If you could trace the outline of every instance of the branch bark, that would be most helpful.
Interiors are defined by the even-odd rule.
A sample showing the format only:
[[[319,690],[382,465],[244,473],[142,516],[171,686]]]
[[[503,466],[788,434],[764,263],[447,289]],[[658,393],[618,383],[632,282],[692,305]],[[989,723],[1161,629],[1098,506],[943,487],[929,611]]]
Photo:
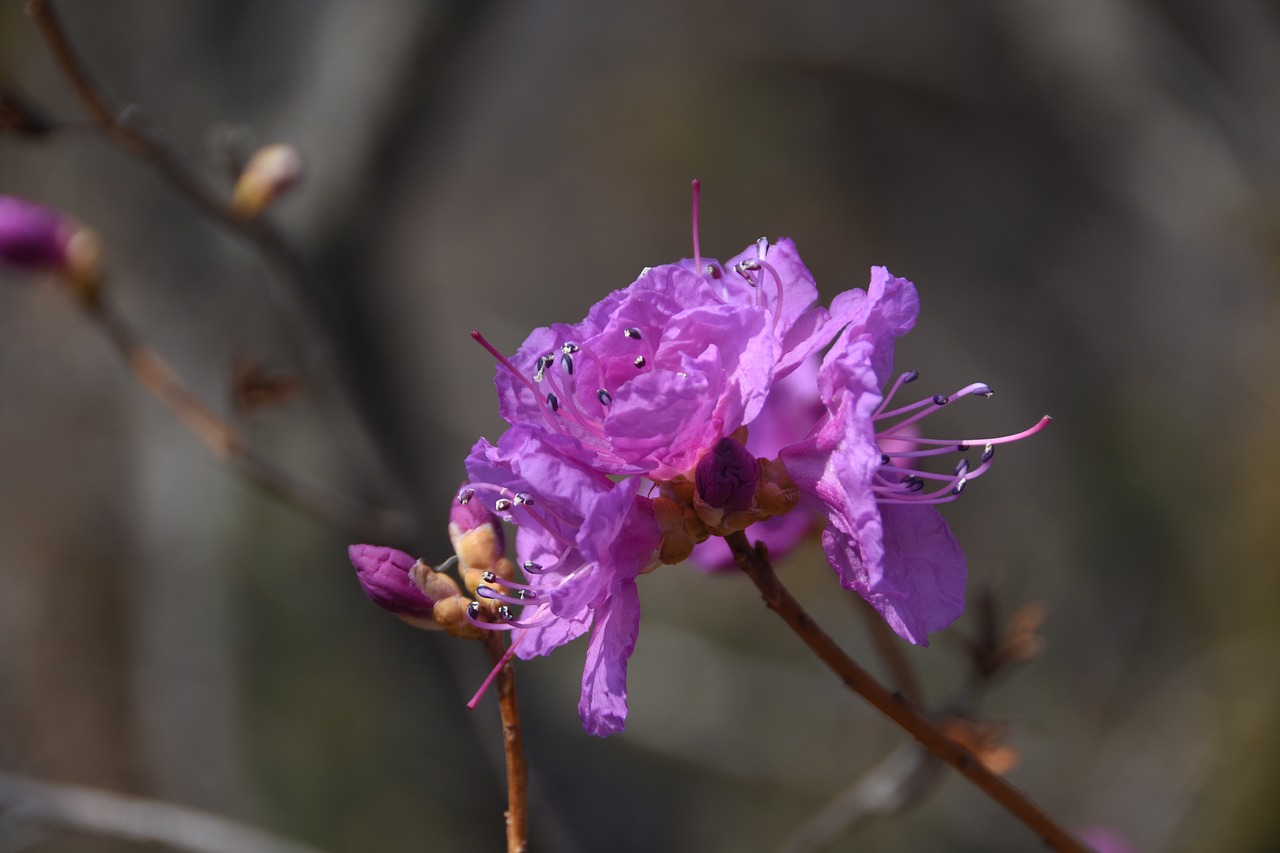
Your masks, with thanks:
[[[1089,849],[1056,822],[1025,793],[991,771],[969,750],[946,736],[899,692],[892,692],[878,682],[846,653],[813,619],[778,579],[762,545],[752,546],[740,530],[726,538],[738,566],[755,583],[768,607],[776,612],[813,652],[853,691],[903,729],[934,755],[952,767],[1029,828],[1051,849],[1068,853],[1090,853]]]

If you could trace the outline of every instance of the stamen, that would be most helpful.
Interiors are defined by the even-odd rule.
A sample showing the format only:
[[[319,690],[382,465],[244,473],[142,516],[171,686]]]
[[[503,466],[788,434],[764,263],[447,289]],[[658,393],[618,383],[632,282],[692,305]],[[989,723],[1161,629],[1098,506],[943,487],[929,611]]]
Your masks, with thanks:
[[[546,401],[552,412],[558,412],[560,407],[559,400],[554,393],[548,393],[546,397]]]
[[[895,410],[877,415],[875,419],[882,419],[896,416],[915,410],[924,409],[887,428],[878,430],[878,435],[889,435],[901,429],[926,417],[941,408],[972,394],[978,394],[983,396],[991,389],[984,383],[974,383],[958,390],[951,395],[937,395],[900,408]]]
[[[457,496],[457,502],[461,505],[466,505],[471,500],[475,493],[473,488],[468,487],[462,489]]]
[[[633,361],[634,366],[638,369],[642,369],[646,366],[647,362],[646,358],[643,356],[639,356]]]
[[[525,560],[522,565],[522,570],[527,574],[537,574],[543,570],[543,565],[531,560]]]
[[[641,333],[639,329],[632,327],[628,327],[623,330],[624,336],[630,339],[637,340],[641,340]]]
[[[528,492],[523,491],[515,493],[513,501],[517,505],[525,506],[534,504],[534,498],[532,494]]]
[[[905,372],[898,377],[885,396],[880,406],[874,414],[873,419],[883,417],[885,411],[900,388],[904,385],[913,382],[919,378],[919,373],[913,370]]]
[[[574,364],[572,356],[567,353],[561,355],[561,363],[568,374],[572,375],[574,371]]]
[[[501,498],[496,501],[494,506],[496,512],[501,513],[509,512],[513,505],[512,501],[506,498]]]
[[[608,406],[612,401],[612,397],[603,387],[597,390],[597,398],[603,406]]]
[[[526,597],[530,599],[536,597],[536,594],[532,595],[523,590],[519,590],[515,596],[506,595],[498,591],[493,586],[481,586],[477,588],[477,595],[487,600],[493,600],[505,603],[505,604],[524,605]],[[512,621],[508,619],[503,621]]]

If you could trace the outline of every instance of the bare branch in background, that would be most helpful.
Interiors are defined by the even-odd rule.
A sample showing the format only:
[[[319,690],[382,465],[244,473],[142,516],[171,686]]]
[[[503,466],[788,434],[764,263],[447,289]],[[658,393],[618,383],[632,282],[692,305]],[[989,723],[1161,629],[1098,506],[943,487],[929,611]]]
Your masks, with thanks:
[[[178,849],[200,853],[321,853],[317,848],[283,838],[229,819],[187,807],[84,787],[48,783],[0,771],[0,803],[7,818],[40,826],[70,829],[143,843],[161,843]]]

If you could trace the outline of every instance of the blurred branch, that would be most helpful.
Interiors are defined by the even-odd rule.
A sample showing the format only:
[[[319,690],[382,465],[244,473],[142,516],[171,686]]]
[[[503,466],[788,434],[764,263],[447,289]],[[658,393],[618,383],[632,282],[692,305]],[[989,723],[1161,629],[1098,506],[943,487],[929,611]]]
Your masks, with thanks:
[[[178,849],[203,853],[320,853],[316,848],[286,839],[229,819],[186,807],[83,787],[47,783],[0,771],[0,801],[6,820],[28,821],[33,824],[66,828],[143,843],[161,843]]]
[[[404,536],[411,520],[404,514],[370,505],[300,481],[263,458],[252,449],[235,426],[220,416],[186,387],[171,367],[151,348],[145,344],[96,288],[77,292],[78,300],[90,318],[99,325],[138,382],[156,399],[166,407],[218,458],[226,460],[258,486],[324,523],[352,533],[377,539],[396,539]]]
[[[779,853],[814,853],[827,847],[848,829],[863,820],[895,814],[916,803],[930,791],[938,779],[943,766],[933,755],[915,743],[909,742],[901,745],[867,773],[855,781],[796,831],[779,849]]]
[[[275,277],[283,283],[315,354],[335,378],[341,393],[374,445],[387,477],[403,494],[409,491],[399,479],[399,466],[392,465],[380,436],[358,390],[348,365],[337,354],[334,341],[322,316],[300,258],[285,237],[270,222],[260,217],[242,215],[235,210],[230,195],[200,176],[179,154],[166,145],[131,111],[121,111],[110,102],[93,79],[70,40],[50,0],[27,0],[26,13],[34,20],[74,92],[100,129],[122,149],[150,164],[179,191],[207,213],[255,246]]]
[[[1023,792],[986,767],[977,755],[945,734],[899,693],[889,691],[848,655],[811,617],[778,579],[762,545],[752,547],[742,530],[726,537],[738,566],[755,583],[768,607],[776,612],[820,659],[853,691],[907,732],[934,755],[958,771],[1003,808],[1030,828],[1043,842],[1054,850],[1089,853],[1088,849],[1063,828]]]
[[[501,668],[497,677],[497,685],[505,751],[508,795],[508,809],[505,816],[508,853],[525,853],[527,849],[528,828],[527,771],[515,688],[514,669],[508,659],[505,643],[499,632],[489,631],[484,638],[484,644],[492,665]]]

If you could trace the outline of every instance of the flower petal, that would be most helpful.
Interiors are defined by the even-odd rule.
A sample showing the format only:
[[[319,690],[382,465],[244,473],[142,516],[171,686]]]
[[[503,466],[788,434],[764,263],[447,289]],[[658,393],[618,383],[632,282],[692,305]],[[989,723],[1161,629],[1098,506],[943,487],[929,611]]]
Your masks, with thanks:
[[[638,592],[634,580],[624,580],[596,613],[595,626],[588,649],[584,670],[579,711],[585,730],[590,734],[603,737],[623,730],[627,713],[626,677],[628,660],[633,652],[639,629],[640,613]]]

